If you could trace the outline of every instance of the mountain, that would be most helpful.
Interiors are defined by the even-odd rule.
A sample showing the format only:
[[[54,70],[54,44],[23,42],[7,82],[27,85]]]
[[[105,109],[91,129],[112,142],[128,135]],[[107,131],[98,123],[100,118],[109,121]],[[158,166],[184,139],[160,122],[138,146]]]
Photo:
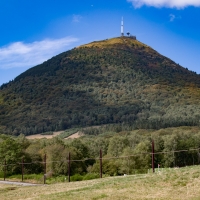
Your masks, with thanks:
[[[26,71],[7,84],[3,84],[0,89],[0,132],[16,135],[22,133],[28,135],[47,131],[62,130],[74,126],[82,127],[103,124],[118,123],[135,128],[153,128],[157,129],[163,127],[190,125],[199,125],[200,113],[200,76],[182,67],[171,60],[163,56],[148,46],[130,37],[119,37],[100,41],[96,41],[73,49],[56,56],[45,62]]]

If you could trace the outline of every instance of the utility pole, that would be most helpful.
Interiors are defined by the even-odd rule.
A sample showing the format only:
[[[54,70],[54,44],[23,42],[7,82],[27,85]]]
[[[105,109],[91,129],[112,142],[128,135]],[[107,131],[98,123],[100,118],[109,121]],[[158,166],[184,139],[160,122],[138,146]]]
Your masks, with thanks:
[[[100,178],[102,178],[102,150],[100,148]]]
[[[70,153],[69,151],[68,158],[68,182],[70,182]]]
[[[155,172],[154,163],[154,140],[152,140],[152,172],[154,173]]]

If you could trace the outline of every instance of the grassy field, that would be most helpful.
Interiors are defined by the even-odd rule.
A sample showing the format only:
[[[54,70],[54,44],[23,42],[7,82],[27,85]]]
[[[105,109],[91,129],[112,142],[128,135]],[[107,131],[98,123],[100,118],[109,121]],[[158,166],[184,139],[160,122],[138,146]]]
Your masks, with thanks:
[[[195,200],[200,199],[200,166],[195,166],[189,167],[175,169],[165,170],[160,170],[160,172],[154,174],[138,175],[134,175],[118,177],[111,177],[86,181],[66,183],[60,183],[48,185],[34,186],[20,186],[0,184],[0,200],[9,200],[13,199],[17,200],[22,199],[33,200],[59,200],[63,199],[78,200],[85,200],[89,199],[93,200],[104,199],[114,200],[135,199],[164,199],[168,200],[173,199],[187,200],[185,199]]]

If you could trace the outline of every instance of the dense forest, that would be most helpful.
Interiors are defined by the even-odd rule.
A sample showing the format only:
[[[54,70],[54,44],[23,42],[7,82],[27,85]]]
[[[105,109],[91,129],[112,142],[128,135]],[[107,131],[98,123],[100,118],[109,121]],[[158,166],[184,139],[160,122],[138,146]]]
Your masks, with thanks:
[[[169,127],[188,126],[200,126],[200,76],[184,68],[165,57],[161,55],[150,47],[136,40],[126,37],[119,37],[92,43],[78,47],[54,57],[40,65],[32,68],[23,73],[8,83],[1,86],[0,91],[0,132],[7,134],[17,135],[21,134],[28,135],[50,131],[63,130],[73,127],[82,127],[105,124],[125,124],[133,129],[156,129]]]
[[[77,139],[70,139],[64,140],[57,136],[52,139],[28,140],[23,134],[17,137],[0,134],[0,158],[1,162],[0,169],[0,175],[4,170],[4,162],[6,159],[7,167],[7,175],[16,174],[21,174],[21,166],[20,164],[23,157],[25,164],[24,167],[24,174],[44,173],[44,156],[46,153],[47,161],[47,174],[51,174],[51,176],[66,175],[68,174],[68,154],[71,153],[71,174],[72,176],[77,174],[81,176],[92,175],[99,178],[99,151],[102,150],[103,158],[103,174],[110,176],[117,175],[141,173],[147,173],[148,169],[151,169],[152,140],[154,140],[155,148],[155,167],[159,164],[161,168],[172,167],[180,167],[199,164],[200,160],[200,127],[187,127],[169,128],[157,130],[146,130],[142,129],[138,130],[126,131],[122,126],[120,131],[118,126],[109,125],[98,128],[85,129],[84,131],[85,135]]]

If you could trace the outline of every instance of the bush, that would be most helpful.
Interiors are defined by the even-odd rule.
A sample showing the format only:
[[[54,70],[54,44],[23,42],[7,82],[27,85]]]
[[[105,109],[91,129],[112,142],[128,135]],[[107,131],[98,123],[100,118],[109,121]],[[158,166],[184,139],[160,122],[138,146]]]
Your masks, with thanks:
[[[71,176],[70,180],[73,181],[82,181],[83,180],[83,176],[79,174],[74,174],[76,175]]]
[[[2,171],[0,171],[0,178],[4,178],[4,172]]]

